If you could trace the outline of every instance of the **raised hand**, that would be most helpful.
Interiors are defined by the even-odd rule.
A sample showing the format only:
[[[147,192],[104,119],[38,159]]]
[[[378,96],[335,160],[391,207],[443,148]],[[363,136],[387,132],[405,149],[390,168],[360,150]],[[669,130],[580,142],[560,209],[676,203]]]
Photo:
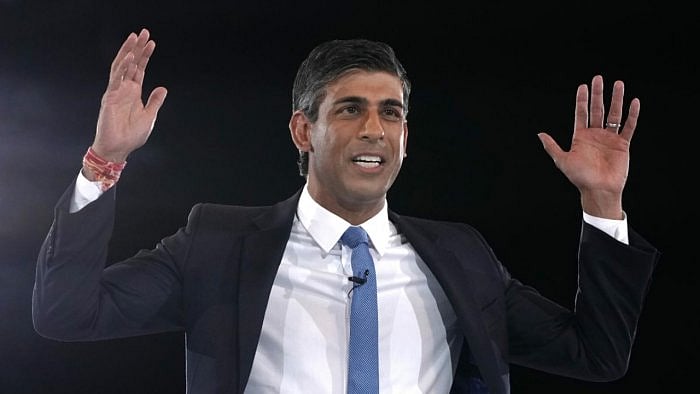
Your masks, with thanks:
[[[630,142],[635,130],[640,110],[640,101],[636,97],[631,101],[626,119],[623,123],[624,82],[618,80],[614,83],[610,108],[606,117],[603,95],[603,77],[597,74],[591,81],[590,108],[589,112],[589,90],[587,85],[583,84],[578,87],[576,95],[574,130],[570,149],[568,152],[561,149],[551,136],[546,133],[538,134],[544,148],[553,160],[555,164],[578,189],[581,194],[582,207],[586,213],[596,216],[613,219],[623,219],[622,194],[628,176]]]
[[[146,67],[155,48],[155,42],[150,39],[150,32],[143,28],[139,34],[131,33],[123,43],[112,63],[108,86],[102,98],[95,139],[92,146],[95,153],[104,159],[115,162],[124,162],[131,152],[145,144],[153,128],[159,110],[164,102],[167,92],[164,87],[157,87],[151,92],[145,106],[142,100],[142,90]]]

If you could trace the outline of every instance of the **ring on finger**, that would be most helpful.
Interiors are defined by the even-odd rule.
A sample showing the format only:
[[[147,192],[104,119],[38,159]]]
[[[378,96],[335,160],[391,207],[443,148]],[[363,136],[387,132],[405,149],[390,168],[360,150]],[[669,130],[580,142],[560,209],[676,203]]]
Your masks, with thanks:
[[[619,129],[621,127],[621,123],[607,122],[605,124],[606,129],[607,128],[612,128]]]

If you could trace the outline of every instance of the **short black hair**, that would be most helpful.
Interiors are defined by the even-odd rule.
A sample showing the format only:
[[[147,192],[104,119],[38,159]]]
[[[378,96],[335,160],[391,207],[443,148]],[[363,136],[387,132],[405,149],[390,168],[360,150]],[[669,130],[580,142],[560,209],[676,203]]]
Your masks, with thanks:
[[[317,121],[320,104],[325,97],[327,86],[352,70],[377,71],[386,72],[397,76],[401,81],[403,92],[403,101],[404,115],[408,113],[411,85],[406,72],[391,46],[383,42],[360,38],[353,39],[337,39],[324,42],[313,48],[306,58],[299,67],[294,81],[292,93],[292,111],[301,110],[313,122]],[[304,178],[308,173],[308,152],[300,151],[298,162],[300,174]]]

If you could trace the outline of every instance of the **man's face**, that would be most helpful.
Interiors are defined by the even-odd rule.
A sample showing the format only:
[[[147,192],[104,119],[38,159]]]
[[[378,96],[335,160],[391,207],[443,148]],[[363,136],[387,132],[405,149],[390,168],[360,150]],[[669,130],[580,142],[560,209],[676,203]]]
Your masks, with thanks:
[[[387,192],[398,175],[405,153],[408,131],[404,115],[402,84],[396,76],[383,72],[356,71],[343,76],[327,87],[326,95],[320,106],[318,120],[310,126],[310,141],[308,186],[311,196],[323,206],[332,211],[339,212],[359,209],[380,210]]]

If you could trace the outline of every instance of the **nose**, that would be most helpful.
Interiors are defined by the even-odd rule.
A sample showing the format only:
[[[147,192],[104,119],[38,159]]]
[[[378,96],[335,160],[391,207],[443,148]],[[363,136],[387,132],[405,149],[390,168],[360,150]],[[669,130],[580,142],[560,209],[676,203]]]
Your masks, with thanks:
[[[379,114],[373,113],[368,113],[360,131],[359,135],[361,139],[366,140],[373,141],[380,140],[384,138],[384,130]]]

